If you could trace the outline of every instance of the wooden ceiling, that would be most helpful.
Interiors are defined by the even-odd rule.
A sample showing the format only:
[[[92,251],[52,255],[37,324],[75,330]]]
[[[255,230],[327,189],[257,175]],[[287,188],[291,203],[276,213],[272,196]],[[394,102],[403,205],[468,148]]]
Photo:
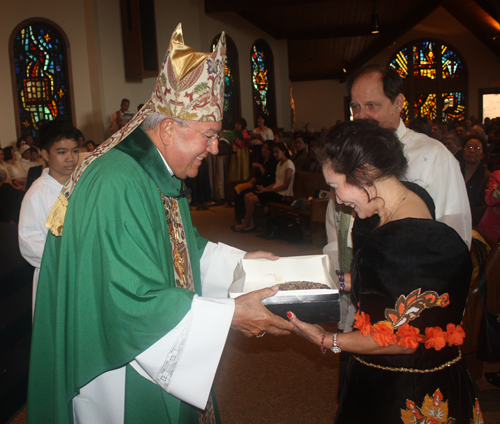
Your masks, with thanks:
[[[494,0],[322,0],[255,0],[246,2],[235,0],[205,0],[205,13],[212,13],[232,11],[266,32],[275,39],[288,39],[289,76],[292,81],[306,81],[324,79],[338,79],[343,80],[350,71],[361,66],[420,22],[437,8],[442,6],[496,54],[500,57],[500,0]],[[371,20],[374,13],[378,15],[380,34],[371,34]]]

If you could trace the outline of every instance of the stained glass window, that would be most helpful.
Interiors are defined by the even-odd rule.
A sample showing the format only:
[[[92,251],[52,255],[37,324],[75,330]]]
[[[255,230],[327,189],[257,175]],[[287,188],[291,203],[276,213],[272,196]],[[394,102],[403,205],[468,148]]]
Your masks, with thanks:
[[[462,61],[458,55],[451,49],[447,45],[442,45],[442,78],[459,78],[464,77],[465,73],[464,66]]]
[[[397,53],[395,58],[391,61],[390,66],[394,68],[400,74],[403,79],[407,79],[408,77],[408,48],[406,47],[402,49]]]
[[[451,92],[449,93],[442,93],[443,100],[442,121],[449,122],[455,120],[465,120],[465,92]]]
[[[436,57],[435,50],[436,46],[434,42],[420,42],[413,45],[413,75],[414,79],[436,79]]]
[[[17,94],[19,120],[21,127],[21,133],[25,135],[29,134],[36,136],[40,123],[58,118],[71,120],[71,116],[68,80],[68,70],[66,52],[66,42],[60,33],[51,25],[45,22],[32,22],[21,27],[15,36],[12,47]]]
[[[267,117],[266,122],[268,127],[275,126],[275,115],[274,96],[273,77],[272,79],[273,65],[271,51],[267,43],[262,40],[258,40],[252,47],[251,54],[252,80],[254,107],[254,118],[259,114],[263,114]]]
[[[389,62],[389,66],[395,69],[403,79],[403,91],[408,101],[404,105],[402,113],[406,119],[425,117],[432,120],[441,120],[445,122],[465,119],[466,113],[466,103],[467,81],[464,61],[459,53],[452,47],[439,41],[424,40],[409,43],[396,52]]]
[[[239,90],[238,56],[236,46],[232,39],[226,33],[226,41],[227,47],[226,54],[224,84],[225,85],[224,94],[223,129],[232,129],[234,126],[234,121],[239,118],[241,113]],[[212,51],[214,50],[220,37],[220,33],[214,39],[212,43]]]

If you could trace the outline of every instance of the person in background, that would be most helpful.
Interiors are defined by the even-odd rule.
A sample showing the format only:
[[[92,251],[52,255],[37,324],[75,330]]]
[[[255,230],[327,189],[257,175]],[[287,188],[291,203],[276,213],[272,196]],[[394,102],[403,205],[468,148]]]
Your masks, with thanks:
[[[23,189],[26,181],[26,176],[25,176],[16,159],[13,147],[9,146],[3,149],[4,154],[4,158],[3,163],[11,185],[16,189]]]
[[[293,196],[293,186],[295,175],[295,166],[291,160],[288,149],[283,142],[278,142],[273,149],[273,154],[278,163],[276,169],[276,177],[275,182],[267,186],[256,185],[256,191],[245,194],[245,215],[241,224],[230,228],[236,232],[246,232],[255,231],[255,223],[253,217],[257,203],[264,205],[268,202],[275,201],[281,201],[284,196]]]
[[[31,147],[30,150],[30,163],[31,161],[34,165],[35,166],[41,165],[45,165],[45,163],[43,159],[40,155],[40,153],[38,149],[34,147]]]
[[[266,126],[266,118],[264,114],[259,114],[257,117],[257,126],[252,132],[255,134],[260,134],[265,142],[265,140],[272,140],[274,139],[274,135],[272,130]]]
[[[467,192],[472,215],[472,223],[473,227],[477,227],[486,210],[486,205],[485,198],[487,186],[491,173],[483,163],[487,147],[485,139],[472,133],[464,137],[463,161],[461,165],[461,171],[466,184]]]
[[[308,146],[304,139],[304,138],[301,132],[295,134],[295,136],[293,140],[293,144],[295,151],[291,159],[295,165],[295,169],[300,170],[304,161],[305,161],[309,154]]]
[[[441,142],[446,133],[446,125],[443,124],[438,122],[434,122],[431,127],[430,137],[435,139]]]
[[[417,184],[403,181],[408,164],[401,143],[392,129],[382,128],[376,121],[357,120],[332,127],[323,137],[319,156],[326,182],[334,189],[338,203],[354,208],[360,218],[377,217],[378,224],[358,251],[354,259],[351,273],[337,273],[341,282],[340,290],[351,292],[359,309],[355,317],[355,331],[344,333],[330,333],[318,325],[304,323],[292,310],[287,313],[296,333],[318,346],[321,353],[338,354],[344,350],[352,353],[347,366],[347,376],[340,395],[335,424],[402,423],[432,422],[437,416],[442,423],[468,424],[483,421],[472,381],[459,349],[465,335],[460,325],[467,300],[472,270],[469,249],[459,234],[446,224],[433,220],[433,199]]]
[[[275,143],[270,140],[266,140],[262,146],[261,152],[262,162],[254,162],[251,164],[252,174],[252,178],[245,183],[239,184],[235,187],[235,194],[234,198],[235,208],[235,219],[239,225],[245,216],[245,195],[255,191],[257,185],[266,187],[275,181],[277,162],[273,154],[273,150]]]
[[[488,182],[486,191],[485,202],[487,206],[486,210],[478,226],[479,231],[496,240],[500,240],[500,169],[492,173]]]
[[[458,161],[461,161],[463,156],[462,147],[461,141],[456,132],[453,130],[444,135],[441,141],[445,146],[454,156]]]
[[[86,152],[93,152],[97,146],[96,145],[93,140],[87,140],[85,144]]]
[[[36,294],[41,262],[48,229],[44,226],[48,216],[64,184],[76,167],[78,162],[78,140],[79,131],[68,122],[54,120],[46,123],[40,130],[39,136],[41,144],[41,153],[47,165],[41,176],[37,178],[26,193],[22,202],[19,221],[19,245],[22,256],[35,268],[33,279],[32,310],[34,315]]]
[[[85,145],[85,138],[82,132],[83,131],[81,131],[77,129],[78,137],[77,141],[78,143],[78,151],[79,153],[83,153],[87,152]]]
[[[128,111],[130,105],[130,101],[125,98],[121,100],[120,109],[114,113],[111,117],[108,130],[112,134],[114,133],[123,127],[123,125],[122,118],[124,113]]]

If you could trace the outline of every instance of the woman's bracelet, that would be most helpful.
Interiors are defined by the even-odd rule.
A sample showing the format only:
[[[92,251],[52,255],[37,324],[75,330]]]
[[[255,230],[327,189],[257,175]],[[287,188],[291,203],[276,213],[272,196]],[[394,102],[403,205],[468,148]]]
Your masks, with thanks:
[[[325,350],[323,343],[324,345],[324,341],[325,337],[328,333],[328,331],[325,331],[325,332],[322,337],[320,348],[320,351],[321,355],[324,355],[326,351],[326,348]]]
[[[344,291],[345,289],[345,274],[343,271],[337,270],[336,269],[336,274],[338,278],[340,283],[339,287],[340,291]]]

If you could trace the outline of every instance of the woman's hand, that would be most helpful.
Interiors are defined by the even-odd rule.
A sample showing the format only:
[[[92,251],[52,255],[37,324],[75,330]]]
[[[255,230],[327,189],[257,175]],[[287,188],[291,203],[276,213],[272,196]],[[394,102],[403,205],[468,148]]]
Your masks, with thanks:
[[[321,345],[321,341],[325,330],[321,326],[317,325],[309,324],[301,321],[291,312],[286,312],[289,320],[295,327],[293,330],[294,332],[307,340],[319,346]]]

